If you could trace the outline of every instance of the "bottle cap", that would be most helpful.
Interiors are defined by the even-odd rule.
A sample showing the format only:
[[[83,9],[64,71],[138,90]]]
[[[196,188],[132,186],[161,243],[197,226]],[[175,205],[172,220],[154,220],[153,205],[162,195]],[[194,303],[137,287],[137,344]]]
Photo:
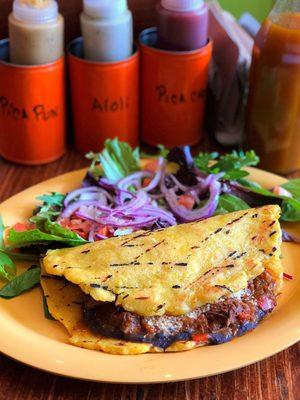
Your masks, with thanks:
[[[58,15],[58,3],[54,0],[15,0],[13,4],[13,14],[16,19],[26,22],[31,23],[38,23],[36,24],[51,22],[56,20]]]
[[[169,10],[174,11],[178,11],[180,12],[198,10],[198,9],[203,7],[204,3],[204,0],[161,0],[161,3],[163,7]]]
[[[85,15],[86,14],[92,18],[113,18],[120,15],[125,12],[128,8],[127,4],[127,0],[83,0],[83,6]]]

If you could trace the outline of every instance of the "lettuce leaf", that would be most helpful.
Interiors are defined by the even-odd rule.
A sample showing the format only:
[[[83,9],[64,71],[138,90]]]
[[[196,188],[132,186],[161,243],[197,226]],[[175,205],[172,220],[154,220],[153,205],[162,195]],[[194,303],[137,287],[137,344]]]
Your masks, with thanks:
[[[20,232],[18,232],[12,228],[9,232],[8,239],[9,248],[13,249],[23,247],[40,244],[48,244],[52,242],[58,242],[63,244],[64,246],[69,247],[77,246],[86,243],[86,241],[75,233],[69,230],[62,227],[58,224],[49,220],[49,219],[44,216],[36,216],[31,218],[31,221],[36,224],[36,229]]]
[[[104,177],[111,182],[116,182],[119,180],[140,169],[140,161],[139,148],[133,149],[128,143],[119,141],[118,138],[112,140],[108,138],[105,142],[103,152],[97,154],[93,153],[88,153],[86,158],[92,159],[90,170],[97,179],[101,174],[100,163],[103,170]]]

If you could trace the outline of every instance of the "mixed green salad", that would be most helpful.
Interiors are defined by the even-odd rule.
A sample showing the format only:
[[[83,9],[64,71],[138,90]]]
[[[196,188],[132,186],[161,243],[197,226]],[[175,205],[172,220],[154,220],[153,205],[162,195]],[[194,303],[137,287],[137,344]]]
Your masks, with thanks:
[[[88,153],[87,158],[91,160],[91,164],[80,187],[66,194],[54,192],[39,196],[40,206],[34,210],[31,217],[26,221],[22,221],[6,229],[1,219],[0,226],[0,279],[7,282],[0,290],[0,297],[12,298],[38,284],[40,275],[39,258],[50,248],[71,247],[116,236],[125,235],[141,229],[150,230],[160,229],[182,223],[205,219],[215,215],[228,213],[269,204],[279,204],[282,210],[281,220],[291,222],[300,221],[300,179],[293,179],[282,185],[267,189],[263,188],[257,183],[249,180],[249,173],[245,168],[259,164],[259,159],[254,151],[244,152],[234,151],[223,156],[216,153],[200,153],[193,158],[189,147],[180,147],[169,150],[159,146],[157,155],[153,156],[140,153],[139,149],[133,149],[126,143],[116,140],[106,140],[102,153]],[[30,261],[34,264],[25,272],[17,277],[15,261],[20,259]],[[284,241],[299,241],[283,231]]]

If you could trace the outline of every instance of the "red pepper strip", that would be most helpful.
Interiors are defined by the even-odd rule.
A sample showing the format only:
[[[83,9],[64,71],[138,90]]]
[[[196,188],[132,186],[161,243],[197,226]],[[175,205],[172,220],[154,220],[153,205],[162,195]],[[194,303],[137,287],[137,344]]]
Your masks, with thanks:
[[[208,334],[194,334],[193,336],[192,334],[192,339],[196,342],[204,342],[204,343],[208,342],[209,336]]]
[[[285,273],[283,273],[283,277],[288,280],[293,280],[293,276],[289,274]]]
[[[251,312],[247,311],[243,311],[239,313],[238,312],[237,316],[240,321],[249,321],[251,320],[253,316]]]

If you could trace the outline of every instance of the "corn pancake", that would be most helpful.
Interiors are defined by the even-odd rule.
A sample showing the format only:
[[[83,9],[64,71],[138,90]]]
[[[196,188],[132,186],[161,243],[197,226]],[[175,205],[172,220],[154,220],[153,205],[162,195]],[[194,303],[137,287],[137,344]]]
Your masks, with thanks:
[[[97,301],[112,302],[126,310],[142,316],[181,315],[208,303],[216,303],[220,298],[228,297],[246,288],[248,282],[261,274],[265,270],[271,273],[276,283],[276,292],[280,290],[282,279],[282,268],[280,260],[281,231],[279,223],[280,206],[272,205],[218,216],[202,221],[180,225],[157,231],[140,231],[129,235],[105,240],[69,249],[49,250],[43,261],[46,272],[51,275],[62,276],[79,287]]]

